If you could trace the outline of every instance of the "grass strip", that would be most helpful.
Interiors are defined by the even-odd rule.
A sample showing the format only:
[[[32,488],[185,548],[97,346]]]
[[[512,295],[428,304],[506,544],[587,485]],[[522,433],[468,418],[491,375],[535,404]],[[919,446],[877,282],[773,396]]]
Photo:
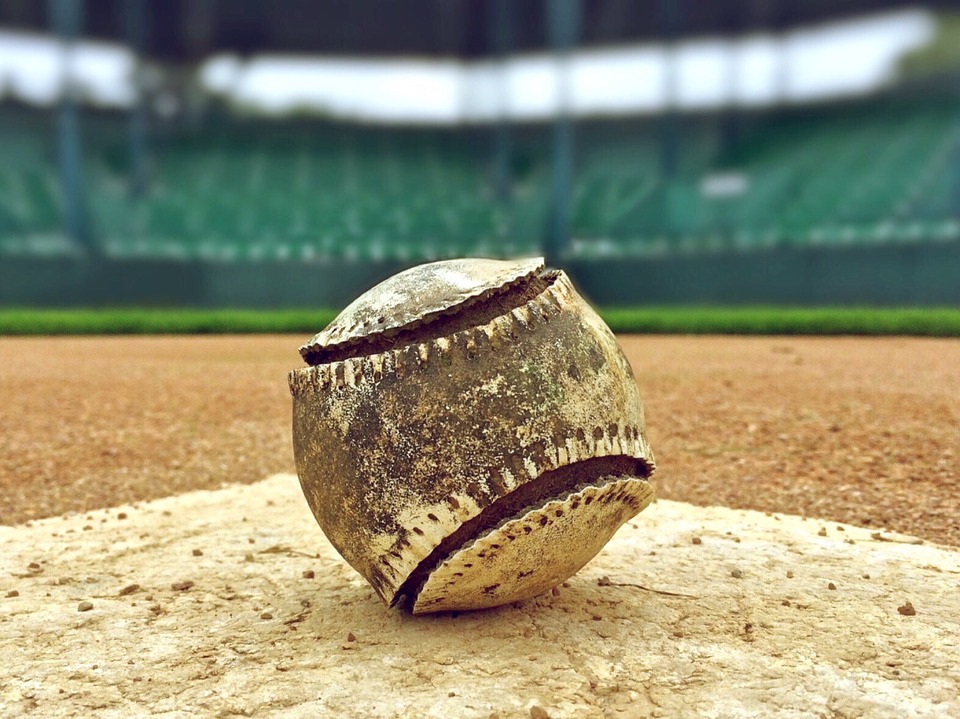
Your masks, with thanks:
[[[685,307],[601,308],[600,313],[614,331],[620,333],[659,334],[936,336],[960,338],[960,308],[911,308],[895,309],[871,308]],[[311,334],[320,330],[334,318],[336,311],[327,309],[265,310],[225,309],[221,310],[132,308],[126,309],[0,309],[0,335],[67,335],[288,333]]]

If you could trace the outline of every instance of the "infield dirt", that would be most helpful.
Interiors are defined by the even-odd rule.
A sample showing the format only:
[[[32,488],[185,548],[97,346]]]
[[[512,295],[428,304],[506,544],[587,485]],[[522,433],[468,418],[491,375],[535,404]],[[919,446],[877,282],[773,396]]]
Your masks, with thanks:
[[[646,408],[649,437],[658,461],[658,496],[687,502],[799,514],[910,533],[942,543],[960,544],[960,340],[893,338],[763,338],[630,336],[620,338],[637,377]],[[0,338],[0,523],[10,524],[71,511],[79,512],[235,482],[250,483],[277,472],[293,472],[287,371],[302,364],[297,351],[305,336],[147,337],[112,338]]]

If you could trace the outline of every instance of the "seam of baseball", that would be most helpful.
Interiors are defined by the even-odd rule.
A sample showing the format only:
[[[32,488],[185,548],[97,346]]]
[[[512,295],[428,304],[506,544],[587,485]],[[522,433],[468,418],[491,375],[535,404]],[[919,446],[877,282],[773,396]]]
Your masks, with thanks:
[[[411,599],[413,607],[426,608],[443,600],[437,597],[421,606],[420,602],[424,590],[433,579],[438,578],[438,573],[446,569],[464,553],[475,553],[478,558],[483,559],[487,552],[496,552],[504,544],[519,539],[520,533],[529,534],[537,525],[543,526],[543,517],[547,515],[562,516],[567,508],[574,512],[582,505],[589,505],[595,501],[599,503],[617,501],[630,506],[633,510],[617,528],[647,507],[654,498],[654,491],[651,482],[633,477],[607,475],[576,488],[567,496],[547,500],[543,505],[519,512],[515,516],[505,517],[501,523],[453,551],[428,574]],[[505,529],[512,523],[515,534],[510,533]],[[461,562],[460,567],[469,566]]]
[[[480,513],[463,522],[456,530],[442,539],[428,556],[421,560],[397,589],[391,604],[412,605],[429,578],[444,561],[506,523],[553,502],[562,501],[588,487],[602,487],[615,481],[631,478],[646,482],[653,471],[644,460],[622,455],[602,457],[595,457],[570,464],[544,473],[537,479],[526,483],[483,508]],[[593,476],[581,477],[584,471],[592,472]]]
[[[652,453],[640,425],[616,424],[603,427],[579,428],[562,439],[553,443],[554,451],[547,454],[538,462],[531,460],[528,464],[526,481],[518,483],[516,478],[504,471],[495,478],[505,484],[507,491],[500,499],[508,496],[521,487],[535,484],[543,476],[585,461],[620,457],[633,460],[647,469],[640,477],[647,478],[653,474],[656,467]],[[471,517],[464,517],[459,510],[437,507],[430,509],[437,518],[432,522],[424,521],[422,525],[411,527],[408,536],[400,536],[393,545],[379,556],[376,571],[383,576],[389,586],[401,586],[417,568],[453,530],[437,536],[434,530],[454,524],[457,528],[480,514],[497,501],[496,500]],[[395,591],[392,596],[384,596],[385,601],[394,603],[398,595]]]
[[[556,273],[547,287],[525,303],[491,319],[487,323],[462,329],[451,334],[389,348],[377,353],[360,355],[292,370],[287,374],[291,396],[298,396],[323,391],[328,387],[355,386],[369,382],[378,383],[388,371],[401,377],[405,374],[422,371],[433,361],[440,360],[451,351],[460,351],[469,357],[485,344],[495,347],[514,338],[521,332],[535,329],[538,324],[548,322],[555,316],[565,310],[575,290],[564,273]]]
[[[377,354],[381,354],[392,349],[423,343],[441,337],[449,337],[461,331],[485,324],[498,315],[507,313],[516,307],[524,305],[544,292],[552,285],[560,272],[554,270],[542,270],[538,272],[532,272],[498,286],[489,289],[454,306],[426,314],[403,326],[349,339],[329,346],[306,345],[301,348],[301,355],[308,364],[312,366]]]

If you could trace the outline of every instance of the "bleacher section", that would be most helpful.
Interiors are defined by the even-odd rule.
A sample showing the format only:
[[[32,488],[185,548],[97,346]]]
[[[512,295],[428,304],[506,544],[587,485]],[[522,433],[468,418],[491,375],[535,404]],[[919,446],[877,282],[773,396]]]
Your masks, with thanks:
[[[819,116],[813,113],[767,119],[760,127],[751,129],[727,152],[717,145],[717,133],[694,125],[677,130],[685,163],[670,181],[659,179],[647,169],[656,166],[655,147],[638,157],[636,142],[625,152],[596,151],[585,166],[576,190],[572,250],[579,257],[636,256],[745,250],[776,246],[876,244],[960,240],[960,108],[947,103],[937,106],[870,106]]]
[[[406,261],[469,253],[491,254],[535,252],[541,228],[529,225],[532,213],[509,213],[492,199],[488,169],[470,142],[458,133],[351,128],[326,125],[281,127],[260,125],[255,127],[233,127],[217,135],[165,143],[156,156],[149,195],[142,201],[131,200],[119,175],[103,162],[96,167],[97,186],[110,189],[95,197],[103,248],[109,255],[217,260],[310,259],[326,257],[366,260],[396,259]]]
[[[60,256],[76,252],[64,234],[61,216],[61,197],[55,162],[55,129],[48,114],[19,113],[0,113],[0,254],[26,254],[34,256]]]
[[[324,258],[415,261],[458,255],[517,255],[538,252],[548,223],[551,167],[547,128],[520,128],[513,139],[515,183],[509,206],[497,201],[493,185],[492,143],[487,130],[388,129],[305,121],[273,122],[207,121],[202,130],[153,131],[147,193],[137,198],[130,191],[124,118],[101,116],[84,120],[86,186],[94,239],[106,256],[232,262]],[[776,246],[861,245],[960,240],[960,105],[941,99],[938,103],[901,101],[739,118],[731,134],[729,117],[584,123],[577,127],[577,170],[572,202],[571,259],[688,255],[758,249]],[[0,111],[0,255],[66,255],[76,251],[64,237],[55,160],[55,129],[48,113]],[[664,171],[663,143],[673,147],[670,173]]]

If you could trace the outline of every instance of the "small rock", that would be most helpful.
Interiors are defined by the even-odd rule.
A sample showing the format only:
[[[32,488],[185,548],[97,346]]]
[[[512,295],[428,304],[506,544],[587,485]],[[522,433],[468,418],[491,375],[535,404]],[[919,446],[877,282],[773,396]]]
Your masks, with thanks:
[[[822,527],[818,532],[818,536],[827,536],[827,531],[825,527]]]
[[[702,543],[702,539],[698,536],[693,536],[691,540],[692,544],[697,545],[703,544]]]
[[[346,638],[347,642],[352,642],[356,641],[356,637],[352,632],[348,632],[348,633]]]
[[[122,520],[124,520],[128,518],[128,516],[125,512],[121,512],[117,514],[117,519]]]
[[[830,590],[836,590],[837,588],[834,582],[829,582],[827,588]]]
[[[549,719],[549,714],[540,706],[535,705],[530,708],[529,714],[531,719]]]
[[[552,596],[558,596],[560,595],[560,591],[558,587],[552,587],[551,592]]]
[[[6,598],[18,597],[19,595],[19,591],[17,590],[10,590],[5,594]]]
[[[916,611],[911,602],[907,601],[902,605],[897,608],[898,613],[904,616],[912,616],[916,615]]]
[[[869,580],[870,578],[870,574],[866,573],[865,572],[862,576],[863,579]]]
[[[189,589],[194,586],[194,582],[190,580],[183,581],[171,584],[171,589],[178,591],[185,591]]]
[[[119,596],[124,596],[132,594],[136,592],[140,589],[140,585],[135,583],[126,586],[119,591]]]
[[[791,571],[787,571],[786,573],[786,577],[788,578],[792,578],[794,577],[794,573]]]
[[[79,612],[84,612],[92,610],[93,606],[92,602],[86,600],[79,603],[77,608]]]
[[[601,621],[602,619],[602,617],[598,615],[594,614],[592,614],[591,617],[593,621]]]
[[[306,579],[311,579],[315,578],[315,574],[314,570],[304,570],[302,573],[302,577]]]
[[[604,576],[600,577],[597,581],[598,586],[611,586],[611,581],[608,576],[604,575]]]
[[[251,553],[246,553],[244,558],[246,562],[251,562],[255,561],[254,555]]]
[[[192,550],[192,555],[195,557],[203,556],[203,551],[200,549],[196,548]]]
[[[448,693],[448,697],[455,697],[456,695],[457,694],[453,691],[449,691]]]
[[[265,611],[260,614],[260,618],[264,620],[268,620],[273,619],[273,616],[271,612]]]
[[[733,569],[731,572],[731,577],[738,579],[742,578],[742,571],[739,569]]]
[[[790,607],[791,606],[791,602],[789,600],[785,599],[781,601],[782,606]]]

